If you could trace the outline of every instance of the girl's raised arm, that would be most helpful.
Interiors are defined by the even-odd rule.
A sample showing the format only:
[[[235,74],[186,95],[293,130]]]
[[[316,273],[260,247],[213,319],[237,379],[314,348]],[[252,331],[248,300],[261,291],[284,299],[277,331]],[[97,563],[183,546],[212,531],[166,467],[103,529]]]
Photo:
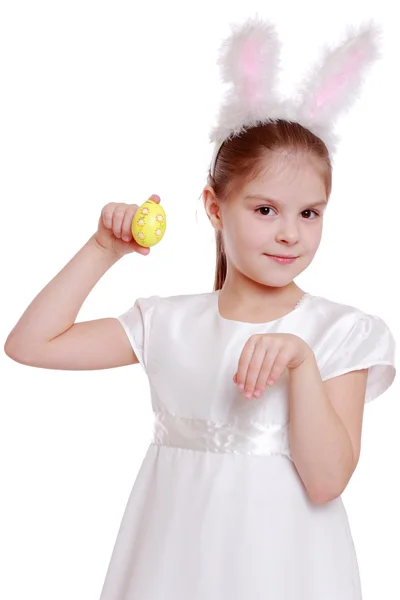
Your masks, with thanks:
[[[111,203],[106,205],[101,212],[97,231],[55,277],[44,287],[27,308],[7,338],[4,349],[6,354],[12,359],[22,364],[45,368],[67,370],[84,370],[103,369],[137,363],[137,358],[122,326],[116,318],[106,318],[83,322],[74,323],[84,301],[90,292],[107,270],[126,254],[136,252],[147,255],[150,250],[138,245],[132,237],[131,224],[138,205],[119,204]],[[152,201],[160,202],[159,196],[151,196]]]

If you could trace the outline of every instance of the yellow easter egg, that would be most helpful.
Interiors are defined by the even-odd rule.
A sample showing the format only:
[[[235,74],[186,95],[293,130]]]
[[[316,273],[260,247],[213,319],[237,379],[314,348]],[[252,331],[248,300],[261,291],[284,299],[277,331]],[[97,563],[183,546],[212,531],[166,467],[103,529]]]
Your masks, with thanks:
[[[134,240],[140,245],[144,247],[150,247],[159,243],[164,235],[166,227],[166,217],[165,212],[160,204],[151,200],[146,200],[137,210],[132,220],[131,229]]]

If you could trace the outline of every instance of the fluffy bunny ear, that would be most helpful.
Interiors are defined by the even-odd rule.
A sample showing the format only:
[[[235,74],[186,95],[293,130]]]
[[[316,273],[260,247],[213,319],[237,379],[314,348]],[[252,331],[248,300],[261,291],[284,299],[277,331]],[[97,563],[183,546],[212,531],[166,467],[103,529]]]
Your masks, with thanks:
[[[232,33],[221,45],[217,62],[221,69],[222,80],[232,85],[226,96],[225,101],[221,106],[218,118],[218,125],[212,129],[210,136],[210,142],[220,142],[230,137],[238,134],[247,127],[265,120],[265,115],[274,113],[273,107],[277,104],[274,88],[276,83],[280,48],[280,44],[274,26],[262,20],[256,15],[239,26],[232,26]]]
[[[363,76],[373,61],[381,57],[378,48],[378,42],[381,32],[380,28],[371,20],[368,24],[359,27],[358,31],[353,27],[348,28],[344,41],[334,50],[326,48],[319,64],[310,71],[299,93],[298,120],[306,126],[327,129],[340,113],[345,111],[358,97],[362,84]]]

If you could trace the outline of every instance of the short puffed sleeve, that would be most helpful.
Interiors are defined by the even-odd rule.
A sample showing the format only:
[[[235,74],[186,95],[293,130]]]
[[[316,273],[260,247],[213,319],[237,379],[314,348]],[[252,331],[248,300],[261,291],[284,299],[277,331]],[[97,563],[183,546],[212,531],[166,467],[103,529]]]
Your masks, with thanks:
[[[116,317],[123,327],[131,345],[133,350],[145,372],[147,373],[147,355],[151,334],[151,329],[154,312],[157,302],[160,297],[155,295],[145,298],[138,298],[132,307],[124,313]]]
[[[375,399],[386,391],[394,381],[396,373],[395,361],[396,343],[388,326],[379,316],[364,314],[357,317],[353,325],[342,338],[333,348],[320,370],[322,381],[356,370],[368,368],[365,404]]]

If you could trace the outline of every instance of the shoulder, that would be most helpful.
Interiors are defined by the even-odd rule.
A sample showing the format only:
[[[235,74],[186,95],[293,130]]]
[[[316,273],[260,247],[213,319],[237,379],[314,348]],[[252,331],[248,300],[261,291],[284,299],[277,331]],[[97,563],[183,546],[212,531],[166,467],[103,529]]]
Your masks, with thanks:
[[[157,312],[166,313],[177,312],[175,313],[184,315],[188,312],[196,311],[196,312],[204,310],[210,303],[210,301],[214,295],[214,292],[200,292],[202,293],[183,294],[164,296],[155,296],[153,302],[157,304]]]
[[[354,326],[358,325],[359,328],[364,326],[365,329],[383,329],[389,327],[382,317],[376,314],[372,314],[365,311],[360,308],[350,304],[338,302],[322,296],[314,296],[313,301],[310,306],[313,315],[317,322],[324,326],[325,330],[347,331]]]
[[[350,304],[342,303],[330,299],[323,296],[313,296],[312,310],[317,317],[324,320],[333,322],[337,320],[349,320],[356,319],[367,314],[359,308]]]
[[[215,296],[215,292],[198,293],[166,296],[154,295],[137,297],[133,305],[131,305],[121,317],[124,318],[136,318],[136,315],[140,315],[143,319],[152,320],[156,318],[165,316],[168,317],[175,316],[184,318],[185,315],[200,314],[210,305],[211,299]]]
[[[342,342],[352,340],[360,345],[368,339],[370,343],[381,343],[385,340],[388,344],[394,348],[395,342],[393,335],[387,323],[381,316],[369,313],[353,305],[339,302],[320,296],[314,296],[312,301],[309,305],[309,311],[307,322],[307,328],[313,341],[321,345],[332,347]]]
[[[352,305],[335,302],[318,296],[314,308],[323,326],[315,328],[316,334],[314,338],[316,351],[316,356],[323,381],[356,370],[368,369],[366,397],[366,403],[380,395],[392,384],[396,374],[396,343],[393,335],[388,325],[380,316],[368,313]]]
[[[375,351],[380,350],[394,358],[396,342],[388,323],[379,315],[369,313],[353,305],[338,302],[316,295],[313,307],[313,315],[316,325],[315,330],[318,332],[321,346],[331,349],[338,348],[364,353],[369,349]]]
[[[154,299],[154,308],[148,321],[149,336],[151,335],[153,340],[168,342],[170,348],[183,348],[186,343],[190,347],[193,340],[199,340],[204,336],[208,341],[210,335],[215,329],[213,325],[213,293],[203,293],[183,294],[164,296],[159,296]]]

